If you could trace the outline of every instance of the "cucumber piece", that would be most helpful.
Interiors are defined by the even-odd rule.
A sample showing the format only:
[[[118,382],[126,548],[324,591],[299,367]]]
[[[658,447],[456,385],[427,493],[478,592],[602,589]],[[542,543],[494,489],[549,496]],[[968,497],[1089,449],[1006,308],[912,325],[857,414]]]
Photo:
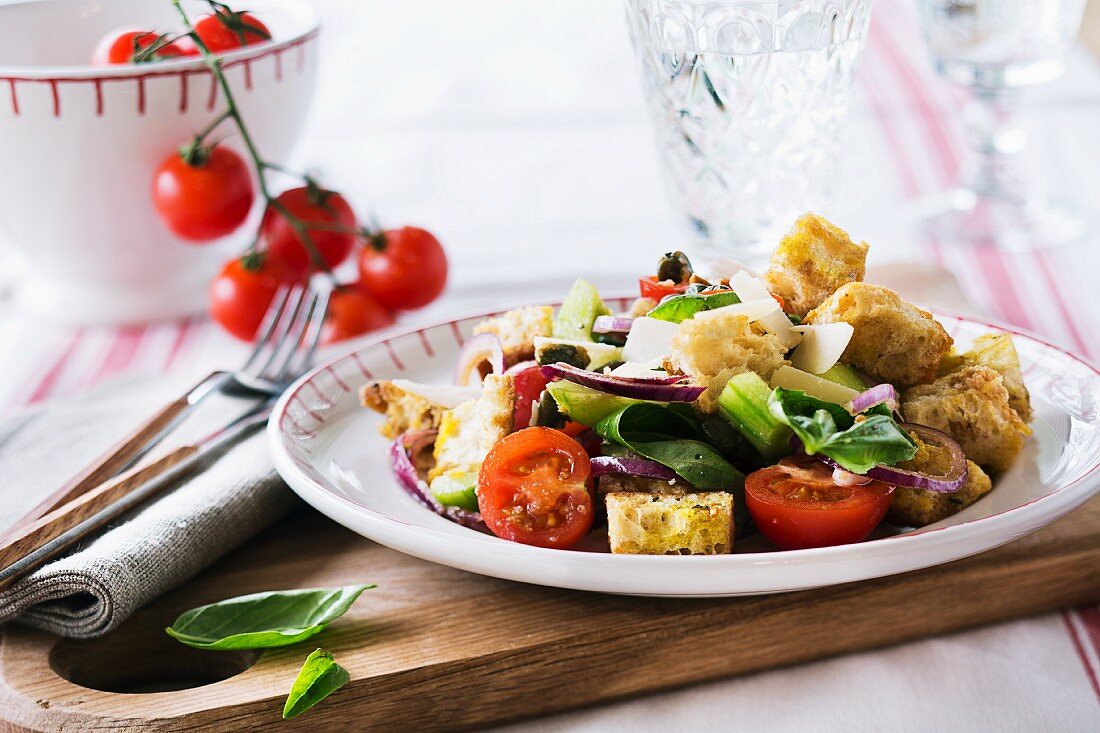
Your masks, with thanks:
[[[548,383],[546,389],[554,399],[560,411],[570,419],[588,426],[593,426],[605,417],[629,405],[643,401],[612,395],[564,380]]]
[[[623,360],[623,350],[615,346],[589,341],[580,341],[558,338],[535,337],[533,341],[535,349],[535,361],[541,365],[562,362],[568,363],[581,369],[598,370],[610,364]]]
[[[861,393],[866,390],[868,386],[856,370],[844,364],[838,363],[818,376],[827,380],[856,390]]]
[[[610,311],[601,299],[595,286],[582,279],[578,279],[563,302],[553,323],[553,336],[558,339],[593,342],[592,329],[593,321],[600,315],[610,315]]]
[[[436,477],[431,483],[429,487],[434,498],[444,505],[457,507],[469,511],[478,511],[478,501],[475,491],[478,480],[478,474],[474,472],[449,471]]]
[[[731,378],[718,399],[719,411],[753,446],[765,459],[774,460],[790,453],[790,439],[793,434],[790,428],[778,420],[771,414],[768,403],[772,390],[760,376],[753,372],[745,372]]]

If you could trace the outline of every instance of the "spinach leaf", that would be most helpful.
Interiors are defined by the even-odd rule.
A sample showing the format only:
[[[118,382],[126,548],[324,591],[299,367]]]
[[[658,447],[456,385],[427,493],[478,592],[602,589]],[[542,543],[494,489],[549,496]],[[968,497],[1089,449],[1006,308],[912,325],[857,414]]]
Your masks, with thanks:
[[[605,439],[670,468],[700,491],[725,491],[734,494],[734,517],[737,530],[740,535],[748,520],[747,509],[744,504],[744,475],[732,465],[713,447],[709,444],[697,418],[689,406],[673,404],[666,406],[649,403],[641,403],[627,406],[609,415],[594,426],[595,432]]]
[[[284,706],[282,717],[286,719],[295,717],[313,706],[349,682],[350,676],[346,669],[336,663],[332,654],[319,647],[307,657],[293,684]]]
[[[864,415],[865,419],[858,422],[841,406],[811,397],[801,391],[776,388],[769,399],[769,408],[776,419],[789,425],[802,442],[807,453],[825,455],[848,471],[863,474],[878,464],[892,465],[913,458],[917,449],[910,437],[890,416],[879,413]]]
[[[678,323],[691,318],[700,311],[709,310],[740,303],[738,296],[731,291],[721,291],[711,294],[697,294],[687,293],[670,297],[663,301],[646,315],[649,317],[671,322]]]
[[[181,614],[166,632],[179,641],[194,648],[218,650],[269,648],[294,644],[320,632],[331,622],[344,614],[364,590],[375,587],[372,583],[338,588],[323,588],[264,592],[236,597],[192,609]]]

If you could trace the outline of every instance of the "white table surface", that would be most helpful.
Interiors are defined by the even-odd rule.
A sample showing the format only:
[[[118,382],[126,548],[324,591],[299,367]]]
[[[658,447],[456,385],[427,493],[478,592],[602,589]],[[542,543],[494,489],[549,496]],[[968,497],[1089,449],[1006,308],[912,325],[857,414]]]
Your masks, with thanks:
[[[324,19],[323,65],[314,118],[299,159],[364,211],[371,209],[390,224],[414,223],[435,231],[448,249],[453,273],[446,297],[404,321],[428,320],[479,307],[559,297],[579,272],[608,289],[627,288],[660,252],[687,244],[665,196],[619,0],[468,0],[314,0]],[[793,668],[769,672],[515,726],[515,731],[860,730],[1100,730],[1100,608],[1063,612]],[[857,103],[834,204],[824,213],[872,245],[871,262],[937,262],[954,272],[974,306],[991,317],[1034,330],[1082,354],[1100,356],[1099,224],[1083,242],[1052,253],[1004,255],[931,246],[904,224],[919,198],[945,188],[964,150],[958,117],[960,94],[935,78],[921,45],[912,5],[901,0],[879,0],[871,39],[859,76]],[[0,304],[0,415],[36,401],[64,399],[110,380],[161,372],[197,374],[238,361],[241,347],[200,318],[132,328],[68,328],[38,323]],[[1100,197],[1100,67],[1081,49],[1064,77],[1027,95],[1025,122],[1034,135],[1027,155],[1029,175],[1091,207]]]

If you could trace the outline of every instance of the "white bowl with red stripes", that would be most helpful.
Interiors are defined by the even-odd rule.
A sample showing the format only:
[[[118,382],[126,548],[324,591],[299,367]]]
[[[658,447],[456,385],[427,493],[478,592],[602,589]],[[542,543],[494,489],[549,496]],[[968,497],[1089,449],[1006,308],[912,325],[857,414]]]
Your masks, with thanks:
[[[456,524],[425,508],[398,485],[390,469],[386,440],[377,433],[382,417],[358,405],[357,388],[370,379],[399,377],[424,382],[448,382],[461,344],[484,313],[384,336],[350,353],[326,362],[298,380],[279,401],[267,428],[270,450],[277,470],[304,501],[339,523],[375,541],[419,558],[489,576],[548,586],[612,593],[661,596],[729,596],[784,592],[862,580],[920,569],[985,551],[1024,536],[1064,516],[1100,491],[1100,371],[1088,362],[1033,335],[963,317],[936,314],[963,349],[981,333],[1004,330],[1013,333],[1036,413],[1025,449],[988,495],[953,517],[908,533],[883,525],[869,541],[845,546],[795,551],[775,551],[755,535],[736,540],[733,554],[716,556],[649,556],[608,554],[605,538],[594,532],[581,550],[542,549],[513,543]]]
[[[100,37],[121,27],[178,30],[179,20],[167,0],[20,0],[0,4],[0,245],[15,250],[21,271],[15,298],[23,308],[56,320],[85,323],[144,322],[202,309],[209,281],[230,251],[243,249],[248,227],[218,243],[200,247],[184,243],[167,229],[152,210],[150,191],[156,166],[224,109],[224,98],[200,60],[168,61],[137,65],[92,66],[88,63]],[[272,30],[273,40],[224,55],[224,65],[233,93],[263,156],[273,161],[287,161],[303,129],[316,82],[318,15],[301,0],[250,0],[246,5]],[[210,10],[207,3],[189,1],[184,4],[194,19]],[[226,144],[239,150],[239,139],[227,125]]]

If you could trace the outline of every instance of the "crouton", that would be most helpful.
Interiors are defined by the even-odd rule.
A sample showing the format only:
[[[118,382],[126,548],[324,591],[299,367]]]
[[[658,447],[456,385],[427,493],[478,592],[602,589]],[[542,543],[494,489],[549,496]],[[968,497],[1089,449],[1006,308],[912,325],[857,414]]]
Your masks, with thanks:
[[[548,337],[552,335],[554,309],[549,306],[531,306],[505,312],[499,316],[487,319],[477,324],[473,330],[474,334],[493,333],[499,338],[503,347],[506,362],[509,366],[519,362],[532,359],[534,355],[534,339],[539,336]]]
[[[853,326],[854,333],[841,358],[842,362],[861,370],[880,381],[888,382],[902,388],[933,381],[944,355],[948,353],[953,341],[940,324],[928,313],[905,302],[893,291],[881,286],[859,283],[851,283],[842,287],[809,313],[804,322],[808,324],[846,322]]]
[[[766,380],[776,368],[786,363],[785,356],[787,349],[781,336],[768,333],[751,323],[746,316],[721,314],[717,309],[706,319],[693,318],[682,322],[672,340],[671,354],[666,361],[666,368],[673,372],[691,375],[708,388],[694,404],[705,412],[711,413],[717,411],[717,399],[731,376],[748,371],[756,372]]]
[[[512,431],[514,406],[516,397],[514,379],[511,375],[489,375],[484,382],[481,395],[478,399],[465,402],[445,412],[442,416],[434,448],[435,466],[429,473],[429,481],[446,472],[461,471],[476,471],[492,447]]]
[[[605,498],[608,518],[608,533],[612,554],[725,554],[730,552],[733,542],[732,496],[724,492],[677,494],[661,494],[617,492],[607,494]]]
[[[848,234],[823,218],[812,213],[801,216],[774,251],[765,278],[771,292],[783,298],[788,311],[803,317],[846,283],[862,281],[865,273],[865,265],[868,248],[866,243],[854,244]]]
[[[902,393],[901,410],[907,421],[939,429],[957,440],[968,458],[995,473],[1006,471],[1022,447],[1023,436],[1030,431],[1009,403],[1009,395],[1002,376],[991,368],[980,365],[967,365],[938,378],[933,384],[915,386]]]
[[[359,394],[361,403],[366,407],[385,415],[386,419],[379,428],[380,432],[388,438],[395,438],[408,430],[426,430],[438,428],[446,408],[405,390],[388,380],[376,380],[361,386]]]
[[[974,462],[967,460],[969,473],[967,481],[957,492],[947,493],[928,490],[899,487],[895,489],[894,498],[886,517],[887,521],[902,527],[922,527],[949,517],[972,504],[991,490],[992,484],[990,477]],[[923,470],[920,461],[921,456],[920,452],[914,459],[898,466],[912,470]]]
[[[1002,377],[1009,396],[1009,403],[1025,423],[1029,423],[1032,416],[1029,393],[1023,379],[1017,351],[1010,334],[1006,333],[984,334],[975,340],[970,350],[961,357],[958,367],[967,364],[977,364],[986,366],[998,372]],[[941,374],[945,369],[941,364]]]

